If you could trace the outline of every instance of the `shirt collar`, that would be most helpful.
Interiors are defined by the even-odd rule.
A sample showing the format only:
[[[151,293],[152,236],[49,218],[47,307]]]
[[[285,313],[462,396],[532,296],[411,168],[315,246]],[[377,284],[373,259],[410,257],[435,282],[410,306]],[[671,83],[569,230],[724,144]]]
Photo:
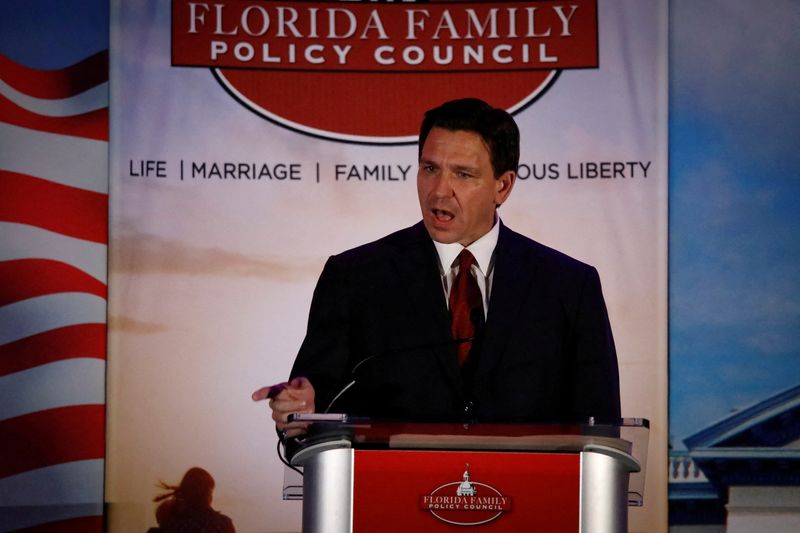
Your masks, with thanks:
[[[499,237],[499,217],[497,217],[493,226],[489,231],[473,243],[466,247],[474,256],[478,269],[482,272],[484,276],[488,276],[491,265],[491,259]],[[440,262],[440,273],[444,274],[450,271],[453,263],[459,254],[465,247],[458,243],[445,244],[433,240]]]

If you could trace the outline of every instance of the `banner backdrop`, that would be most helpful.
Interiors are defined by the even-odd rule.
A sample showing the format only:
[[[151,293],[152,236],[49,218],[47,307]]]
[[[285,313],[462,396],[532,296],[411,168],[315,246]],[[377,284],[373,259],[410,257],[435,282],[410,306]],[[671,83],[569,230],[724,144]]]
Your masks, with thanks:
[[[666,2],[612,1],[452,3],[196,2],[171,2],[112,2],[111,71],[111,218],[109,288],[108,421],[106,498],[110,531],[142,531],[157,524],[155,497],[169,491],[158,484],[177,485],[192,467],[201,467],[216,483],[212,506],[229,517],[239,532],[300,530],[299,503],[281,501],[283,468],[275,453],[276,436],[266,405],[250,401],[253,389],[285,379],[303,336],[312,291],[326,257],[414,223],[420,218],[415,186],[417,147],[413,144],[422,112],[451,98],[477,96],[513,112],[522,132],[522,155],[516,187],[499,214],[509,227],[599,268],[620,359],[623,416],[649,418],[652,425],[644,508],[631,510],[632,531],[666,531],[666,161],[667,63]]]

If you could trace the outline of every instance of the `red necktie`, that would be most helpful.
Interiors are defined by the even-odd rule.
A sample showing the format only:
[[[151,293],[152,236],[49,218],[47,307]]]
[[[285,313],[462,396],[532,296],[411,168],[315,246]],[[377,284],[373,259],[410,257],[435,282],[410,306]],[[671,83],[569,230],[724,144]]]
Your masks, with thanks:
[[[476,333],[476,313],[480,313],[481,318],[483,314],[482,296],[476,280],[471,272],[471,265],[475,262],[473,256],[468,250],[463,249],[457,258],[459,269],[452,286],[449,298],[449,303],[452,320],[451,329],[453,340],[460,341],[457,345],[458,361],[461,366],[467,360],[472,344],[472,340]]]

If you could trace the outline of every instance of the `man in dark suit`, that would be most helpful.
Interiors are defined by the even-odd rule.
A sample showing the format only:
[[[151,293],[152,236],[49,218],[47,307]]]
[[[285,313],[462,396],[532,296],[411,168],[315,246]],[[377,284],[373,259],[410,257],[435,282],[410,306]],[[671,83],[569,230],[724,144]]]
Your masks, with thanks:
[[[328,259],[313,296],[306,336],[288,382],[257,390],[253,400],[269,399],[276,425],[290,436],[303,432],[303,425],[286,423],[289,413],[331,411],[410,420],[540,422],[550,421],[613,420],[620,416],[617,358],[597,270],[510,230],[500,222],[496,211],[513,189],[519,157],[519,130],[509,114],[474,98],[449,102],[427,112],[421,127],[417,184],[423,222]]]

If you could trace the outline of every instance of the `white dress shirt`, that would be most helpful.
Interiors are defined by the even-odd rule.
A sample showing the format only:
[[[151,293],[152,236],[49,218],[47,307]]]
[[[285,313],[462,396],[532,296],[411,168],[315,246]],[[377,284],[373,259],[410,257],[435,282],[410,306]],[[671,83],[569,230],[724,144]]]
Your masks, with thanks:
[[[472,273],[476,280],[482,295],[484,316],[487,316],[494,268],[494,252],[499,236],[499,217],[492,228],[486,234],[465,248],[470,251],[475,259],[475,263],[472,267]],[[439,258],[439,265],[445,297],[448,307],[450,290],[458,270],[457,257],[465,247],[458,243],[445,244],[433,241]]]

